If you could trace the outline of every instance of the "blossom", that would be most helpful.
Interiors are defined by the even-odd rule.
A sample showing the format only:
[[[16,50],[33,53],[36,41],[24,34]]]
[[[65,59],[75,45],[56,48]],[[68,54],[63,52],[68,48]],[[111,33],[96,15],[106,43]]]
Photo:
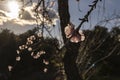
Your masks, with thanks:
[[[39,52],[41,55],[46,53],[46,52],[42,50],[42,51]]]
[[[34,55],[34,52],[31,53],[31,55],[34,59],[38,59],[42,54],[45,54],[45,51],[38,51],[40,52],[36,52],[38,53]],[[46,62],[45,64],[47,64]]]
[[[16,61],[20,61],[21,57],[19,55],[17,58],[16,56]]]
[[[33,35],[28,38],[31,40],[35,40],[37,38]]]
[[[47,61],[44,59],[43,58],[43,62],[45,65],[49,65],[49,61]]]
[[[38,38],[39,37],[43,37],[43,36],[41,33],[37,33]]]
[[[17,54],[20,54],[20,51],[18,50],[16,50]]]
[[[34,54],[34,52],[31,52],[31,56],[35,55]]]
[[[82,31],[81,30],[78,32],[74,32],[71,38],[70,39],[71,42],[73,42],[77,43],[81,41],[84,41],[85,39],[85,37]]]
[[[29,46],[25,45],[25,49],[29,48],[27,47]]]
[[[8,68],[9,72],[10,70],[11,72],[13,67],[9,65]]]
[[[30,47],[29,46],[28,51],[32,51],[32,48]]]
[[[83,31],[80,30],[78,31],[75,29],[73,24],[68,24],[65,28],[65,32],[66,38],[69,38],[71,42],[77,43],[81,41],[84,41],[85,39],[85,35],[84,37]]]
[[[40,52],[36,52],[38,53],[35,55],[33,55],[34,60],[35,59],[37,59],[41,56]]]
[[[65,30],[66,38],[70,38],[71,37],[74,30],[74,26],[71,26],[69,23],[65,28]]]
[[[46,72],[49,70],[46,68],[45,67],[43,71]]]

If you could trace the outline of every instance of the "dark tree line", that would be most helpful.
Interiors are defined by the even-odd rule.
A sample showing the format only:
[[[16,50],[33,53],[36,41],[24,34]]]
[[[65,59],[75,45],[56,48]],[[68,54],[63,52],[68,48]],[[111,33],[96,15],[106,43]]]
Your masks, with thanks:
[[[45,80],[53,80],[55,78],[57,70],[57,68],[55,60],[58,54],[56,54],[57,50],[57,48],[59,45],[57,39],[44,38],[40,37],[36,37],[36,41],[35,39],[34,44],[38,44],[34,46],[32,45],[30,46],[37,48],[36,52],[39,51],[45,51],[45,54],[41,54],[37,59],[34,59],[35,56],[33,57],[30,55],[36,55],[38,53],[32,54],[31,54],[32,52],[27,49],[29,48],[24,49],[21,53],[19,49],[20,47],[20,46],[26,43],[28,38],[33,35],[37,35],[34,33],[38,30],[36,28],[32,30],[30,30],[22,34],[18,35],[16,35],[8,30],[7,29],[2,31],[0,34],[0,44],[1,42],[0,49],[0,80],[22,80],[26,79],[33,80],[33,79],[38,80],[40,79]],[[10,65],[12,68],[13,69],[9,70],[8,66],[9,68]],[[47,69],[46,70],[46,71],[43,70]],[[20,61],[19,59],[20,56]]]
[[[41,44],[36,47],[46,51],[48,52],[46,59],[50,61],[50,65],[46,68],[48,68],[48,72],[46,73],[43,72],[43,70],[45,66],[42,61],[42,59],[46,56],[40,58],[36,60],[31,57],[29,51],[24,50],[21,55],[21,61],[16,64],[16,57],[17,55],[16,50],[17,50],[19,46],[17,46],[23,44],[27,41],[25,41],[28,36],[26,35],[33,35],[34,31],[31,30],[26,32],[26,33],[20,35],[16,35],[8,30],[3,30],[0,34],[0,44],[1,42],[0,49],[0,74],[0,79],[4,78],[6,80],[27,79],[25,80],[30,79],[32,80],[33,78],[36,80],[40,79],[45,80],[50,80],[55,79],[53,80],[60,79],[62,76],[62,74],[57,72],[61,71],[60,70],[59,66],[63,66],[61,64],[63,56],[61,56],[61,54],[63,55],[65,54],[63,61],[68,61],[67,64],[68,62],[69,64],[66,65],[70,67],[67,69],[69,75],[69,71],[68,69],[73,69],[72,67],[77,64],[77,70],[78,69],[79,77],[81,74],[81,79],[92,79],[90,80],[96,79],[102,76],[110,76],[106,78],[108,79],[112,76],[109,75],[112,75],[114,77],[118,77],[120,68],[119,70],[120,62],[119,64],[120,59],[119,58],[120,52],[119,47],[120,49],[120,41],[119,43],[120,37],[119,38],[120,33],[120,29],[117,27],[113,28],[110,32],[106,28],[98,26],[97,26],[92,30],[86,30],[84,31],[86,35],[87,39],[79,45],[73,43],[75,45],[74,47],[70,44],[65,46],[70,47],[68,48],[72,50],[70,52],[65,50],[64,49],[61,53],[57,53],[60,51],[55,47],[59,45],[56,39],[48,39],[50,38],[43,39],[42,44]],[[14,65],[15,63],[15,65],[12,71],[9,72],[8,67],[8,65]],[[77,49],[76,47],[78,47],[77,53],[79,54],[77,55],[71,56],[74,52],[73,51]],[[71,60],[67,59],[65,59],[66,55],[66,52],[72,53],[71,54],[67,54]],[[76,75],[76,70],[74,70],[73,72],[72,70],[71,76],[77,76],[72,73],[75,73]],[[71,65],[70,61],[75,61],[76,64],[73,64]],[[74,59],[74,57],[76,58],[77,56],[77,61],[72,59]],[[46,75],[46,79],[45,77]]]

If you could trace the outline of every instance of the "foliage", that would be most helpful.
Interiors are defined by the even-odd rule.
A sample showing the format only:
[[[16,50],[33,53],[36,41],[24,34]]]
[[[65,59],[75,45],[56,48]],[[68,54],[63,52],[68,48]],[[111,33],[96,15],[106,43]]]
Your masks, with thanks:
[[[64,73],[64,69],[62,60],[66,51],[66,49],[59,50],[59,44],[57,40],[57,39],[52,38],[48,38],[38,37],[37,34],[34,34],[36,40],[34,40],[32,44],[26,46],[28,47],[23,50],[20,50],[19,46],[17,45],[21,45],[26,44],[27,40],[32,36],[33,36],[34,30],[34,28],[32,32],[32,30],[20,35],[16,35],[8,30],[3,30],[0,34],[0,54],[1,60],[0,64],[1,74],[14,80],[24,79],[26,76],[26,80],[29,79],[29,80],[34,78],[35,80],[40,79],[40,78],[45,80],[59,79]],[[115,66],[119,66],[119,58],[120,51],[119,50],[120,44],[119,40],[120,30],[118,27],[113,28],[109,33],[107,29],[108,28],[97,26],[92,30],[85,30],[84,33],[86,36],[86,40],[80,44],[82,45],[80,46],[79,47],[79,54],[77,57],[77,63],[79,70],[79,71],[84,79],[89,79],[93,80],[104,75],[111,77],[107,75],[117,75],[119,76],[120,75],[115,72],[119,70],[119,67],[118,68]],[[45,51],[46,55],[42,55],[36,59],[33,58],[36,56],[31,56],[32,51],[29,51],[28,48],[29,46],[30,48],[31,46],[34,51],[34,55],[36,55],[38,51]],[[8,72],[8,66],[12,65],[12,71]],[[50,65],[46,65],[43,61],[47,61],[49,62],[48,64]],[[45,72],[44,73],[44,69],[46,69],[49,71]],[[20,60],[16,58],[19,57],[20,55]],[[68,45],[70,49],[72,47]],[[49,77],[47,78],[43,78],[45,77],[44,76]],[[18,51],[20,52],[18,55]],[[29,36],[29,37],[27,36],[28,34]],[[17,53],[16,51],[17,49]]]
[[[79,53],[77,61],[80,73],[81,72],[83,76],[83,78],[87,79],[88,77],[88,79],[95,74],[97,66],[98,67],[100,67],[98,66],[104,62],[102,61],[104,61],[110,57],[110,56],[113,57],[111,56],[116,55],[120,52],[119,47],[120,49],[120,43],[118,37],[115,37],[119,35],[119,31],[120,29],[118,27],[114,28],[109,32],[108,33],[107,28],[102,27],[98,26],[96,26],[94,30],[90,31],[90,30],[85,31],[85,34],[88,34],[86,35],[87,39],[86,38],[85,42],[81,43],[80,50],[79,48]],[[112,33],[113,32],[115,33]]]
[[[4,30],[0,33],[0,72],[1,76],[0,77],[8,75],[8,68],[7,68],[9,64],[13,64],[14,62],[14,61],[16,54],[16,48],[17,50],[16,43],[16,38],[15,40],[16,36],[15,37],[14,33],[10,32],[10,31],[6,29]]]
[[[60,54],[57,53],[58,51],[59,44],[57,40],[58,39],[44,38],[36,33],[35,35],[35,33],[37,29],[33,29],[28,31],[27,32],[20,35],[14,35],[13,33],[8,30],[3,30],[0,34],[0,44],[1,42],[0,49],[0,58],[1,56],[0,69],[1,69],[0,74],[1,74],[0,79],[4,79],[6,78],[12,80],[16,80],[23,79],[25,78],[30,80],[31,77],[31,79],[36,78],[36,80],[42,78],[40,79],[49,80],[55,78],[55,76],[59,73],[56,73],[59,67],[58,62],[59,58],[61,61],[60,57],[58,57],[56,56]],[[26,48],[23,49],[23,44],[26,44],[28,40],[29,37],[29,39],[34,36],[32,35],[36,36],[36,39],[33,44],[31,43],[27,44]],[[29,47],[34,47],[34,54],[31,53],[33,52],[29,50]],[[36,54],[40,51],[42,53],[46,53],[41,55],[37,57]],[[33,73],[33,76],[29,77],[28,76],[32,75]],[[46,78],[43,77],[46,76]],[[37,75],[39,76],[34,76]],[[57,59],[57,63],[56,61]],[[20,45],[22,46],[19,46]]]

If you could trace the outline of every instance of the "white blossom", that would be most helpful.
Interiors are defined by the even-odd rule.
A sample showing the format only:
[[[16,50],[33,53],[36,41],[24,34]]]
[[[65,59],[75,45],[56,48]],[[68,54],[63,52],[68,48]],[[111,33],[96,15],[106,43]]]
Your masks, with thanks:
[[[32,51],[32,48],[30,47],[29,46],[28,51]]]
[[[41,55],[46,53],[46,52],[42,50],[42,51],[39,52]]]
[[[17,54],[20,54],[20,51],[18,50],[16,50]]]
[[[27,47],[29,46],[25,45],[25,49],[29,48]]]
[[[9,65],[8,68],[9,72],[10,70],[11,72],[13,67]]]
[[[34,52],[31,52],[31,56],[35,55],[34,54]]]
[[[22,48],[23,47],[19,46],[19,49],[22,50]]]
[[[16,56],[16,61],[20,61],[21,57],[19,55],[17,58]]]
[[[41,33],[37,33],[38,38],[39,37],[42,37],[42,34]]]
[[[74,26],[71,26],[69,23],[65,28],[65,30],[66,38],[70,38],[71,37],[74,30]]]
[[[84,41],[85,39],[85,37],[82,31],[80,29],[78,33],[77,30],[74,29],[74,25],[72,24],[68,24],[65,28],[65,32],[66,38],[69,38],[71,42],[77,43],[81,41]]]
[[[46,72],[49,70],[46,68],[45,67],[43,71]]]
[[[38,53],[32,57],[35,59],[37,59],[41,56],[40,52],[36,52]]]
[[[49,63],[49,61],[47,61],[44,59],[43,58],[43,63],[46,65],[50,64]]]

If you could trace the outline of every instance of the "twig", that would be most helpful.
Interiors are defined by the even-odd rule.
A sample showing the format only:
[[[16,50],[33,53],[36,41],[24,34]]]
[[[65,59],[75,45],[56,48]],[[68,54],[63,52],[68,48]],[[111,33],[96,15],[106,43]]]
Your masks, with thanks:
[[[119,45],[118,45],[116,46],[115,46],[113,50],[106,56],[101,58],[93,63],[84,73],[85,76],[96,64],[106,59],[113,54],[113,53]]]
[[[92,7],[90,9],[84,17],[84,18],[81,19],[80,18],[81,22],[77,28],[76,29],[78,32],[84,22],[88,22],[88,18],[91,13],[94,9],[95,7],[96,9],[96,6],[99,0],[96,0],[94,2],[93,0],[93,5],[89,5],[89,7]],[[101,1],[103,0],[100,0]]]

